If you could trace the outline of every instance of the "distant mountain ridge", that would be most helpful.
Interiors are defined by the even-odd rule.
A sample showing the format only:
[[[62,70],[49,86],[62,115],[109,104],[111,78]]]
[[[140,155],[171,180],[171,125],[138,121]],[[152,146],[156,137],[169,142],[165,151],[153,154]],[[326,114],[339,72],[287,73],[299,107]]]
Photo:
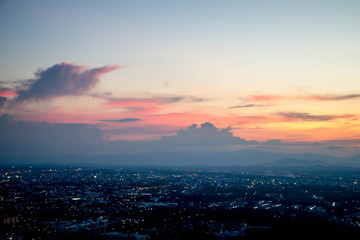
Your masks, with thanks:
[[[250,149],[239,150],[241,151],[227,152],[162,152],[134,154],[94,155],[5,155],[0,153],[0,161],[2,165],[64,165],[111,166],[122,166],[126,165],[141,166],[192,166],[197,165],[220,166],[253,166],[257,165],[280,166],[294,166],[298,165],[302,166],[325,165],[339,165],[355,167],[360,167],[360,155],[356,155],[349,158],[344,158],[327,155],[312,153],[295,153],[267,152]]]
[[[265,166],[269,166],[292,167],[298,167],[305,166],[303,167],[316,166],[323,166],[328,165],[330,164],[326,164],[324,161],[318,160],[313,160],[315,161],[308,160],[290,159],[282,159],[280,160],[276,160],[266,164],[263,165]]]

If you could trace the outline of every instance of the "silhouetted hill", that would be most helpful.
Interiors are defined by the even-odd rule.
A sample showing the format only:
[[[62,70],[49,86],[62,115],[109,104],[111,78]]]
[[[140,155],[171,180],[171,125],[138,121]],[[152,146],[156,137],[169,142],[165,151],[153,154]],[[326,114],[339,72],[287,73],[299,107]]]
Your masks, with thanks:
[[[319,166],[323,166],[328,165],[324,162],[319,160],[313,160],[315,161],[309,160],[290,159],[283,159],[279,160],[276,160],[266,164],[263,166],[272,166],[277,167],[275,166],[286,167],[302,167]]]
[[[343,158],[332,156],[313,153],[305,153],[297,154],[293,153],[267,152],[249,149],[230,152],[162,152],[135,154],[99,155],[6,155],[0,154],[0,161],[2,165],[68,165],[107,166],[122,166],[126,165],[141,166],[192,166],[197,165],[220,166],[254,166],[258,165],[279,166],[304,166],[327,165],[360,166],[360,154],[349,158]]]

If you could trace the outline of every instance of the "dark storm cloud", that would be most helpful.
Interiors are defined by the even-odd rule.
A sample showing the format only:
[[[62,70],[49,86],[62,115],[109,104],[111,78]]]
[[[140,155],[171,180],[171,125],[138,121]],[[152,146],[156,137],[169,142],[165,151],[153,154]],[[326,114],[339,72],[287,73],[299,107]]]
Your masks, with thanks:
[[[31,79],[25,82],[29,85],[24,89],[17,91],[18,96],[15,101],[20,102],[32,100],[43,100],[66,95],[77,95],[82,94],[96,86],[100,82],[99,76],[122,67],[120,66],[106,66],[98,68],[89,69],[64,62],[63,63],[55,65],[45,70],[40,70],[35,73],[35,79]]]

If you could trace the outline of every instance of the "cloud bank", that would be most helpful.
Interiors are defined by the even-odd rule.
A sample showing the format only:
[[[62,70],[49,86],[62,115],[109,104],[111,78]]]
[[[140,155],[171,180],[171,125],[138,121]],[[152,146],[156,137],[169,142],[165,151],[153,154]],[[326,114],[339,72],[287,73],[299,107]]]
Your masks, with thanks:
[[[79,153],[84,154],[92,153],[104,144],[105,140],[103,139],[101,130],[93,126],[85,124],[55,124],[43,122],[16,121],[10,116],[5,114],[0,117],[0,152],[3,154],[14,154],[28,153],[40,155],[45,154]]]
[[[112,141],[104,139],[104,134],[108,134],[115,130],[110,129],[103,131],[96,126],[85,124],[60,124],[41,122],[16,121],[11,117],[6,115],[0,116],[0,156],[8,156],[22,154],[29,154],[36,156],[76,154],[89,155],[100,154],[105,155],[128,154],[173,152],[174,153],[195,152],[199,153],[230,152],[246,148],[258,149],[259,148],[269,151],[290,151],[294,150],[299,151],[308,149],[315,150],[339,152],[348,152],[350,147],[354,147],[355,154],[359,149],[360,139],[344,140],[335,140],[324,142],[284,142],[278,139],[270,139],[264,142],[246,140],[239,137],[234,136],[230,127],[221,129],[208,122],[199,126],[194,124],[186,129],[179,130],[175,135],[169,136],[163,136],[161,140],[139,141]],[[142,133],[148,129],[131,127],[130,129],[122,129],[120,133],[126,135],[128,130],[131,133],[138,131]],[[118,119],[122,122],[133,121],[128,119]]]

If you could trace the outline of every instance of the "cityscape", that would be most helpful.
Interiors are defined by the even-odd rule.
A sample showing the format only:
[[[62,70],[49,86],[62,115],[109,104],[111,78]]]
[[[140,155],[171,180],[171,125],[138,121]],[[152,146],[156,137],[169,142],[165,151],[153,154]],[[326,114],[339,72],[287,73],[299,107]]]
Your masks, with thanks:
[[[157,167],[92,168],[88,167],[26,167],[2,168],[0,174],[0,191],[1,239],[230,239],[258,239],[262,237],[273,237],[286,240],[289,236],[333,236],[337,234],[352,236],[360,233],[360,187],[358,183],[360,176],[360,169],[322,169],[298,167],[289,168],[221,167],[216,168],[206,167],[195,168]]]
[[[47,1],[41,0],[22,1],[0,0],[0,240],[174,240],[353,239],[360,234],[360,0],[303,0],[299,1],[279,0],[199,0],[195,1],[143,0],[130,1],[106,0]]]

